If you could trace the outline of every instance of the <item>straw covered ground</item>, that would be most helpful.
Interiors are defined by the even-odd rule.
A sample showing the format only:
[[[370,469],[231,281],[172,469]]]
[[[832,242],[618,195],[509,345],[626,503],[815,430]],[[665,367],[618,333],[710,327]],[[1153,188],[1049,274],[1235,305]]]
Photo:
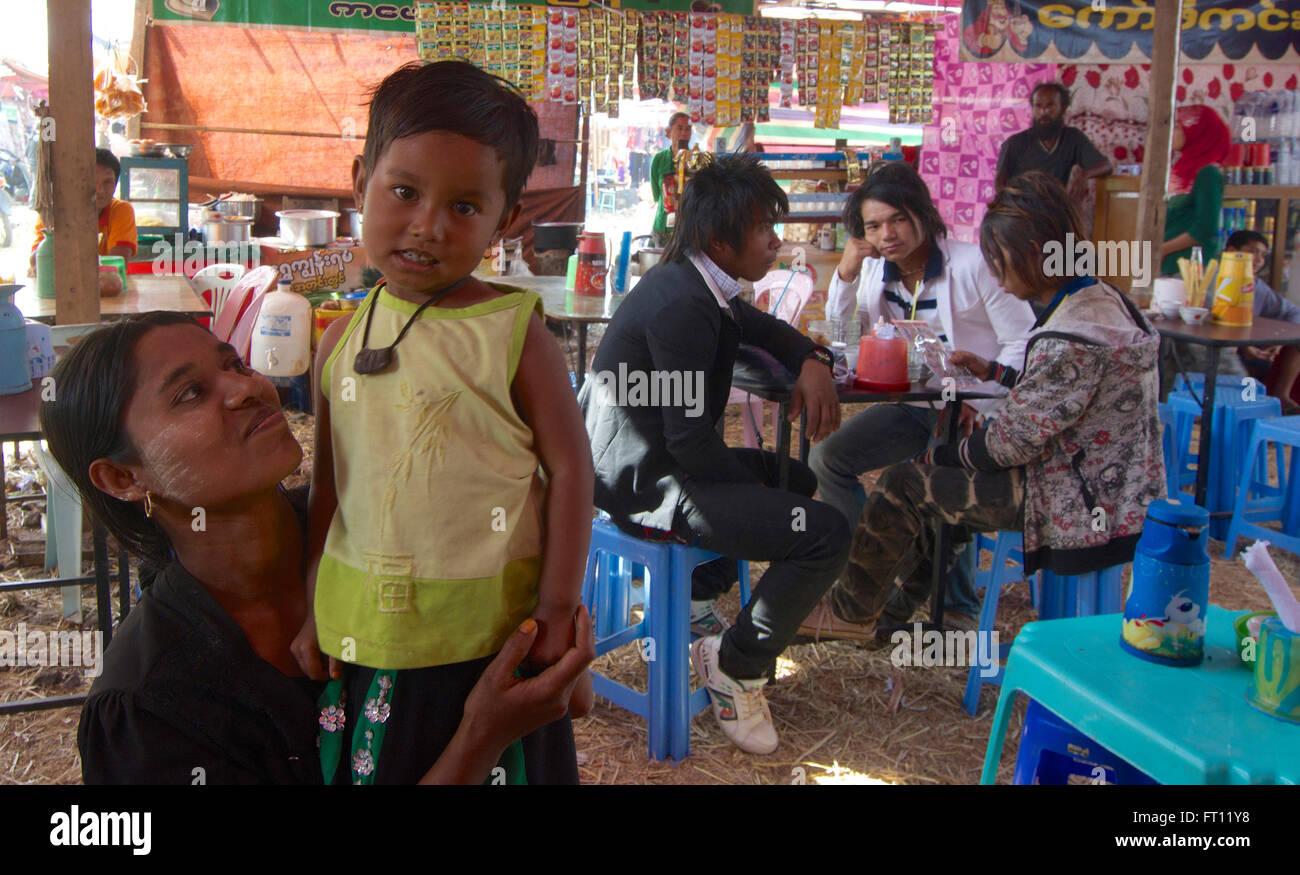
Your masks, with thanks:
[[[968,672],[963,668],[894,667],[889,650],[869,651],[844,642],[791,646],[779,662],[776,682],[767,686],[767,695],[781,740],[779,750],[767,757],[745,755],[726,740],[707,710],[692,723],[691,756],[681,763],[656,763],[647,758],[644,722],[599,699],[593,713],[575,723],[582,781],[594,784],[734,784],[847,783],[960,784],[979,781],[997,689],[985,686],[978,716],[971,719],[960,705]],[[77,708],[67,708],[0,717],[0,784],[78,783],[81,770],[76,748]],[[0,629],[54,629],[95,628],[94,594],[83,589],[84,628],[61,620],[57,591],[37,590],[0,595]],[[0,668],[0,702],[85,692],[90,684],[80,668]],[[7,581],[45,577],[42,567],[19,564],[41,545],[39,502],[9,505],[10,545],[0,545],[0,579]],[[1240,562],[1223,560],[1221,544],[1212,541],[1212,602],[1233,609],[1267,609],[1266,594]],[[1025,582],[1009,585],[1002,594],[997,627],[1004,642],[1035,617]],[[595,667],[621,681],[644,688],[644,664],[635,645],[602,657]],[[16,460],[7,448],[6,480],[12,492],[33,492],[40,474],[28,453]],[[308,457],[289,485],[306,481],[311,457],[311,416],[291,413],[290,422]],[[1010,781],[1024,698],[1012,719],[998,777],[1000,782]],[[1276,550],[1274,556],[1287,579],[1295,581],[1300,573],[1295,556]],[[727,443],[740,445],[740,414],[732,407],[726,418]],[[733,616],[738,607],[734,592],[723,600],[724,613]],[[766,566],[752,562],[750,571],[756,583]],[[846,418],[862,408],[848,407]]]

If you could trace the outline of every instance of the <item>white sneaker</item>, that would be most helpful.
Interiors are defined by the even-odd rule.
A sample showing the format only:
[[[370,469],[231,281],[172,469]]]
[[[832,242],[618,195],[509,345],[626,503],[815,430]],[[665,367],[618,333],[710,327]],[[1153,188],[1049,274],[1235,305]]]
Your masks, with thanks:
[[[729,623],[716,611],[716,600],[692,600],[690,610],[690,632],[693,638],[699,638],[723,634],[729,627]]]
[[[719,669],[718,658],[721,636],[715,635],[699,639],[691,646],[691,660],[697,674],[708,690],[714,715],[727,738],[744,751],[755,754],[769,754],[777,749],[779,742],[762,689],[767,678],[740,681],[725,674]]]

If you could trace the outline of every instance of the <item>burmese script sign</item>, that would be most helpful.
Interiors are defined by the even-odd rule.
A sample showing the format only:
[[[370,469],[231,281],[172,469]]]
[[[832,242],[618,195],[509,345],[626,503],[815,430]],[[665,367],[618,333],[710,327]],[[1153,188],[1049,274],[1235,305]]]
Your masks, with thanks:
[[[965,0],[962,9],[961,59],[967,61],[1057,63],[1149,63],[1155,24],[1155,0]],[[1227,0],[1184,0],[1180,17],[1182,62],[1300,63],[1300,0]]]

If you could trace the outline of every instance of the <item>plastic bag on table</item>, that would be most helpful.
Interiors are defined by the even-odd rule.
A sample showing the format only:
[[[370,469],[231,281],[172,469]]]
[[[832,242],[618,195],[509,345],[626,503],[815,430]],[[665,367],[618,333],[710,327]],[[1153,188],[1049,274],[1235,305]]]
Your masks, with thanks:
[[[951,362],[949,350],[925,320],[893,320],[893,325],[906,336],[911,347],[920,353],[933,375],[940,380],[953,379],[956,388],[972,388],[981,382],[965,367],[955,365]]]

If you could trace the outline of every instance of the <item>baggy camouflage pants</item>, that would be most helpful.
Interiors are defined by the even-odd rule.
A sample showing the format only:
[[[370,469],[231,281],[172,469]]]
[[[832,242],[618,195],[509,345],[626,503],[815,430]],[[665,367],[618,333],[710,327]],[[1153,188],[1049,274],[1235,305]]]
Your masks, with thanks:
[[[954,561],[973,533],[1021,529],[1023,523],[1024,475],[1022,467],[991,473],[952,467],[905,463],[890,467],[882,473],[869,497],[854,532],[848,566],[831,592],[835,613],[846,621],[865,622],[879,617],[879,626],[906,625],[916,609],[928,599],[932,590],[934,545],[940,521],[957,528],[949,529],[949,551],[940,578],[945,581]],[[897,586],[900,597],[890,602]],[[892,614],[903,608],[907,615]],[[882,614],[888,604],[890,612]]]

